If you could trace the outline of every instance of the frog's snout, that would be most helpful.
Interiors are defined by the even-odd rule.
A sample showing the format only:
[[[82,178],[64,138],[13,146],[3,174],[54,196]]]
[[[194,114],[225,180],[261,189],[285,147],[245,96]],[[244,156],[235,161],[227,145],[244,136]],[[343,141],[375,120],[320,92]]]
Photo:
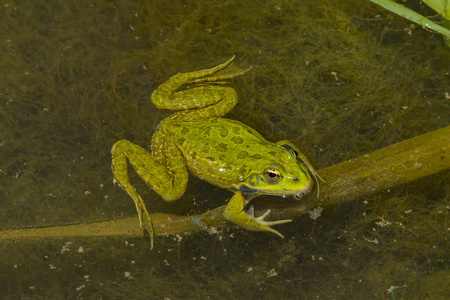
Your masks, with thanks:
[[[300,191],[300,192],[294,195],[294,197],[296,200],[300,200],[306,195],[312,194],[311,193],[313,189],[314,182],[312,180],[310,184],[310,185],[304,189]]]

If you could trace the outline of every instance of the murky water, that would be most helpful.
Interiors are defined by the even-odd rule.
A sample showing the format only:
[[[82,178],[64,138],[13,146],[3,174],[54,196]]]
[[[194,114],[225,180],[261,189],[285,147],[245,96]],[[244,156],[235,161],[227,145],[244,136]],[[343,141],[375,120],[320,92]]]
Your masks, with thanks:
[[[155,1],[107,3],[102,1],[6,1],[0,8],[0,228],[8,228],[84,222],[135,215],[135,207],[128,195],[112,183],[110,149],[115,141],[125,138],[146,147],[158,123],[171,112],[157,110],[149,100],[152,91],[173,74],[214,66],[236,54],[235,64],[242,68],[253,66],[252,71],[234,82],[243,101],[227,116],[250,125],[270,140],[290,139],[321,169],[450,124],[450,52],[439,35],[417,28],[369,3],[317,1]],[[152,252],[147,238],[110,238],[39,240],[0,243],[0,299],[116,299],[242,299],[392,299],[388,289],[393,287],[397,299],[441,299],[450,295],[449,279],[450,240],[448,172],[391,190],[390,194],[355,200],[337,207],[326,207],[322,217],[314,221],[306,215],[277,227],[287,238],[229,228],[213,236],[202,232],[181,237],[158,237]],[[133,175],[132,179],[151,211],[178,214],[198,213],[225,203],[231,194],[191,177],[183,199],[167,204]]]

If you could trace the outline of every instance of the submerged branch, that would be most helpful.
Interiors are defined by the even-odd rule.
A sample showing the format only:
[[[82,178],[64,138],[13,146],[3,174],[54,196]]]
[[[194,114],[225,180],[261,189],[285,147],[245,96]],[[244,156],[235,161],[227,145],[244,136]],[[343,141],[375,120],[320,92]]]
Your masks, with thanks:
[[[364,195],[368,195],[387,190],[392,187],[403,184],[449,169],[450,165],[450,126],[444,128],[410,139],[362,156],[354,160],[346,161],[334,166],[323,169],[317,172],[328,182],[321,185],[321,194],[317,200],[312,195],[304,200],[287,206],[277,204],[278,208],[272,208],[272,217],[279,218],[294,218],[319,205],[325,207],[354,199]],[[0,241],[24,239],[61,238],[82,237],[137,236],[144,236],[145,232],[139,228],[138,216],[117,219],[78,224],[58,225],[45,227],[10,229],[0,230]],[[167,214],[151,214],[156,235],[163,235],[192,232],[203,230],[214,232],[227,225],[222,215],[225,206],[223,206],[200,215],[190,216],[178,216]],[[268,201],[263,202],[263,206],[267,206]]]

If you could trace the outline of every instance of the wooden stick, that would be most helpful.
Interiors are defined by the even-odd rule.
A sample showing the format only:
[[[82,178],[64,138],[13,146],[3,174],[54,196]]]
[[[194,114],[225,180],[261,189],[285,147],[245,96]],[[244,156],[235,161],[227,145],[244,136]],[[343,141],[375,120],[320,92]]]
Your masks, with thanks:
[[[450,126],[432,132],[398,143],[350,161],[346,161],[334,166],[323,169],[318,172],[328,183],[321,185],[321,191],[320,198],[315,199],[313,195],[298,202],[281,203],[268,197],[261,202],[260,210],[270,207],[272,211],[271,216],[276,219],[294,218],[319,205],[324,207],[351,200],[364,195],[368,195],[387,190],[392,187],[406,183],[449,169],[450,165]],[[0,231],[0,241],[25,239],[91,237],[128,236],[144,236],[145,232],[139,228],[138,216],[117,219],[77,224],[59,225],[36,228],[4,229]],[[151,214],[156,235],[179,234],[204,230],[213,233],[227,225],[222,215],[224,205],[200,215],[190,216],[178,216],[167,214]]]

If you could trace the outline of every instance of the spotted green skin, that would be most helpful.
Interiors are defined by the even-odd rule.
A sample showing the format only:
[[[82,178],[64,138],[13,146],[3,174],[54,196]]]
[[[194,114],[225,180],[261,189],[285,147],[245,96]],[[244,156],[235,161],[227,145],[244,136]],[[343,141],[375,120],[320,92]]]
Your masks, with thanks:
[[[289,222],[292,220],[264,221],[270,210],[258,218],[254,217],[252,208],[249,213],[244,211],[245,205],[254,197],[263,194],[300,197],[311,191],[313,184],[311,174],[315,179],[317,174],[303,154],[290,141],[269,142],[253,129],[243,123],[221,117],[227,113],[236,105],[238,98],[235,90],[228,85],[233,77],[241,75],[250,69],[222,75],[215,74],[222,70],[226,72],[234,57],[226,62],[211,69],[176,74],[160,86],[152,95],[152,101],[158,108],[176,110],[176,112],[161,122],[152,138],[151,154],[141,147],[126,140],[121,140],[115,143],[112,149],[112,167],[116,182],[133,198],[139,215],[140,225],[149,232],[153,249],[154,232],[150,217],[143,200],[129,181],[127,161],[131,164],[139,176],[166,201],[174,201],[184,194],[188,180],[188,170],[196,176],[219,187],[235,191],[224,212],[224,218],[248,230],[268,231],[284,237],[270,226]],[[268,168],[280,172],[279,180],[274,181],[264,173]],[[190,88],[177,91],[186,86]]]

